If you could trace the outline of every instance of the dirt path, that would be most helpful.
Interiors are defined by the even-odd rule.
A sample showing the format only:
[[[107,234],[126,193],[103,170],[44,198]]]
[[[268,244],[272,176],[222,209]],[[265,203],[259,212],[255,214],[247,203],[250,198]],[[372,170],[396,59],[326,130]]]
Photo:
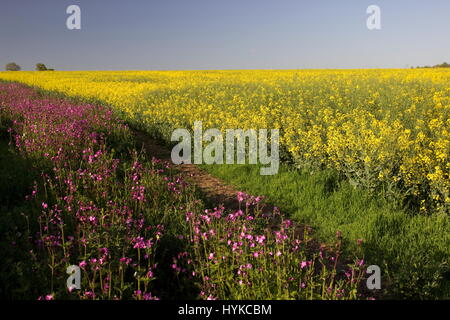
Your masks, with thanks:
[[[197,165],[191,164],[174,165],[185,176],[187,180],[195,185],[205,196],[207,200],[214,204],[222,204],[229,209],[238,209],[237,193],[240,191],[234,187],[226,184],[224,182],[201,169]],[[145,133],[138,131],[134,131],[135,138],[145,151],[157,158],[163,160],[171,161],[171,151],[156,140],[149,137]],[[272,210],[273,206],[265,205],[264,211]]]

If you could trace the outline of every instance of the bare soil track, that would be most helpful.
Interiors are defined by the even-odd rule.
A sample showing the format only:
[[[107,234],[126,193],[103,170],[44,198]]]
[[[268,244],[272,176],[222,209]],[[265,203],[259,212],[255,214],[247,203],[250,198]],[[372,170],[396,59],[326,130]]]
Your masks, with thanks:
[[[221,204],[230,209],[238,209],[237,193],[240,192],[235,187],[225,184],[224,182],[201,169],[194,164],[182,164],[180,165],[174,165],[186,178],[190,182],[198,188],[209,202],[217,205]],[[133,131],[135,138],[138,143],[138,147],[142,147],[144,151],[157,158],[163,160],[171,161],[171,151],[156,140],[149,137],[144,133],[140,131]],[[264,211],[273,210],[273,206],[265,205]]]

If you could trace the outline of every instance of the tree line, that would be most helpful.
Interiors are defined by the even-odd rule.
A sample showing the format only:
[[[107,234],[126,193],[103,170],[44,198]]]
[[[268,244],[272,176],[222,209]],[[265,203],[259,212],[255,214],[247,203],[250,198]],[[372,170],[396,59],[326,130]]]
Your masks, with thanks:
[[[446,63],[448,62],[443,62],[445,63],[435,65],[433,66],[418,66],[415,68],[450,68],[450,64]]]

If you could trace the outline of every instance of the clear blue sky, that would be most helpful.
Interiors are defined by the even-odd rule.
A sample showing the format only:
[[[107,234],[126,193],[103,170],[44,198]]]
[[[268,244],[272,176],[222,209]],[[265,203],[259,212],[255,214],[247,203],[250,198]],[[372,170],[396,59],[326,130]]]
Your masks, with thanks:
[[[404,67],[411,65],[435,64],[450,60],[450,0],[251,0],[26,0],[0,0],[0,67],[11,61],[15,61],[25,69],[31,70],[38,61],[58,70],[113,70],[242,69],[329,68],[343,68]],[[366,8],[372,4],[380,5],[382,12],[382,31],[369,31],[366,27]],[[74,3],[81,7],[82,30],[68,30],[66,26],[66,7]]]

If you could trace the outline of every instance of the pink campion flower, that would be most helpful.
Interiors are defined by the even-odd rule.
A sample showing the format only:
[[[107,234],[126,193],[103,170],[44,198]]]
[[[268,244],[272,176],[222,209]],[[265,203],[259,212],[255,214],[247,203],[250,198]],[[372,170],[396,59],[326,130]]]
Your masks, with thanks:
[[[44,296],[39,296],[37,300],[53,300],[53,295],[51,294]]]
[[[288,219],[284,220],[283,223],[285,228],[289,228],[292,224],[292,221]]]
[[[45,209],[49,208],[48,207],[48,205],[44,202],[42,202],[42,207]]]
[[[256,241],[259,243],[257,244],[263,245],[266,238],[264,235],[260,235],[262,236],[256,236]]]
[[[137,237],[133,239],[132,239],[131,243],[134,244],[133,247],[133,248],[137,249],[135,248],[146,248],[146,244],[143,237]]]
[[[186,221],[189,222],[194,213],[192,212],[187,212],[186,215]]]
[[[210,253],[208,259],[210,260],[214,259],[214,253]]]
[[[364,259],[359,260],[358,258],[357,263],[357,265],[361,267],[362,266],[363,266],[365,262],[364,263]]]
[[[142,291],[140,290],[135,290],[134,293],[135,298],[136,296],[140,296],[142,293]]]
[[[83,260],[83,261],[80,262],[79,265],[80,268],[85,268],[87,266],[87,262]]]
[[[205,232],[201,234],[202,239],[207,240],[208,240],[208,234]]]
[[[206,221],[207,225],[208,224],[211,222],[211,218],[209,216],[205,215],[200,215],[201,218],[205,221]]]
[[[147,277],[149,278],[153,278],[154,274],[152,270],[150,269],[147,273]]]
[[[150,240],[146,240],[145,243],[145,248],[150,248],[154,245],[153,244],[152,240],[148,239]],[[158,235],[157,236],[158,238]]]
[[[122,263],[126,263],[124,264],[129,265],[132,261],[132,259],[131,258],[123,257],[118,260]]]
[[[84,297],[89,298],[87,299],[91,299],[95,298],[95,293],[91,291],[87,291],[84,293]]]
[[[159,298],[154,296],[153,297],[151,293],[144,293],[146,294],[142,294],[144,295],[142,296],[144,300],[159,300]]]
[[[239,201],[240,204],[247,196],[248,195],[242,192],[238,192],[237,196],[237,200]]]
[[[279,243],[287,239],[288,237],[287,235],[281,232],[277,231],[275,231],[276,238],[276,242]]]

